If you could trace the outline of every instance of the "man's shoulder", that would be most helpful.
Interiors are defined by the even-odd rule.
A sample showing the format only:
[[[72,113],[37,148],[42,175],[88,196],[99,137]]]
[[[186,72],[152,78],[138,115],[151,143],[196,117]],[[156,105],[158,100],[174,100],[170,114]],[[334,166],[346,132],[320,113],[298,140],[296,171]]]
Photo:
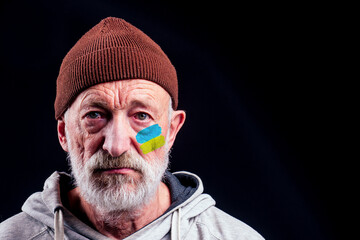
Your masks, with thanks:
[[[11,217],[0,223],[0,239],[53,239],[49,233],[50,229],[46,226],[40,222],[36,220],[27,214],[23,212],[15,215]]]
[[[202,213],[197,217],[195,223],[197,228],[210,234],[216,239],[235,239],[258,240],[263,240],[264,238],[257,232],[252,228],[243,222],[237,219],[216,207],[212,206]]]

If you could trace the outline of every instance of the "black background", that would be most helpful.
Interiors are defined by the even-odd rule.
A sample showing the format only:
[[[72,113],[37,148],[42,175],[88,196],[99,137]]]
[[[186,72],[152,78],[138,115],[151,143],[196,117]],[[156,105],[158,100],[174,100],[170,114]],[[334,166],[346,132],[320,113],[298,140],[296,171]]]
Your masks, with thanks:
[[[79,38],[102,19],[108,16],[121,17],[142,30],[161,46],[177,69],[179,81],[179,108],[187,111],[187,120],[176,141],[172,152],[171,171],[186,170],[198,174],[203,180],[206,192],[215,198],[218,207],[250,225],[267,239],[335,239],[340,233],[339,226],[334,220],[341,211],[339,205],[346,195],[343,189],[344,163],[338,164],[337,136],[340,131],[341,100],[344,95],[340,87],[338,64],[333,62],[337,58],[336,35],[332,30],[338,25],[337,12],[324,5],[246,4],[230,1],[189,2],[185,1],[112,1],[108,0],[56,1],[1,1],[1,119],[1,175],[0,182],[1,196],[0,217],[1,221],[20,211],[21,205],[31,193],[41,190],[44,180],[55,170],[68,171],[65,155],[58,143],[53,108],[57,76],[62,59]]]

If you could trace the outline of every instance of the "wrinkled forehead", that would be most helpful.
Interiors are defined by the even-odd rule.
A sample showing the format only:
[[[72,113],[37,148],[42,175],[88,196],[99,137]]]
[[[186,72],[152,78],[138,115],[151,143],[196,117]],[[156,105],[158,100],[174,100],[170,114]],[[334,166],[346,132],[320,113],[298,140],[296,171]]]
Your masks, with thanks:
[[[95,85],[81,92],[76,99],[73,104],[81,106],[94,103],[107,105],[109,107],[119,109],[125,108],[134,105],[141,105],[160,109],[169,107],[170,96],[167,91],[157,84],[147,80],[137,79],[135,80],[125,80],[103,83]]]

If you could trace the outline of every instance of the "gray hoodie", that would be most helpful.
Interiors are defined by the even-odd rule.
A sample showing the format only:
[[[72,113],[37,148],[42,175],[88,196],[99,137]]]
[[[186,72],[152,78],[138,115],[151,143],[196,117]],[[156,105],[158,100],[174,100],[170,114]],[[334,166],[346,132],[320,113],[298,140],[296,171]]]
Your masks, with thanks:
[[[199,177],[193,174],[186,172],[178,172],[173,174],[167,172],[163,181],[170,187],[172,204],[169,209],[161,216],[141,229],[126,238],[126,240],[139,239],[149,239],[153,240],[162,239],[174,239],[178,240],[183,239],[191,240],[198,239],[211,239],[215,240],[226,239],[240,239],[255,240],[264,239],[256,231],[244,223],[234,218],[215,207],[215,202],[211,196],[203,193],[203,186]],[[8,219],[0,224],[0,239],[26,239],[30,240],[45,239],[92,239],[107,240],[110,239],[95,230],[81,221],[75,216],[62,204],[61,197],[61,193],[71,188],[71,177],[64,173],[55,172],[46,180],[43,191],[35,193],[27,199],[22,208],[22,212]]]

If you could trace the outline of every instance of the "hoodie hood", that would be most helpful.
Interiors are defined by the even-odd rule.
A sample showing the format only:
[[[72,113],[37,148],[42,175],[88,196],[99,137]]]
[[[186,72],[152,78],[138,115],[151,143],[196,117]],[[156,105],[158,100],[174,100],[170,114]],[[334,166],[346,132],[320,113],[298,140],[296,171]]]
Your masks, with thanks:
[[[184,235],[191,226],[193,218],[215,205],[215,201],[208,195],[203,193],[203,185],[201,179],[194,174],[187,172],[178,172],[174,173],[166,172],[164,182],[170,188],[172,203],[168,210],[161,216],[125,239],[160,239],[164,238],[179,239]],[[22,207],[22,211],[39,221],[53,230],[55,238],[56,239],[74,239],[109,239],[81,221],[75,216],[62,204],[61,197],[61,193],[64,194],[72,188],[72,180],[69,174],[64,173],[54,172],[46,181],[42,192],[35,193],[28,198]]]

